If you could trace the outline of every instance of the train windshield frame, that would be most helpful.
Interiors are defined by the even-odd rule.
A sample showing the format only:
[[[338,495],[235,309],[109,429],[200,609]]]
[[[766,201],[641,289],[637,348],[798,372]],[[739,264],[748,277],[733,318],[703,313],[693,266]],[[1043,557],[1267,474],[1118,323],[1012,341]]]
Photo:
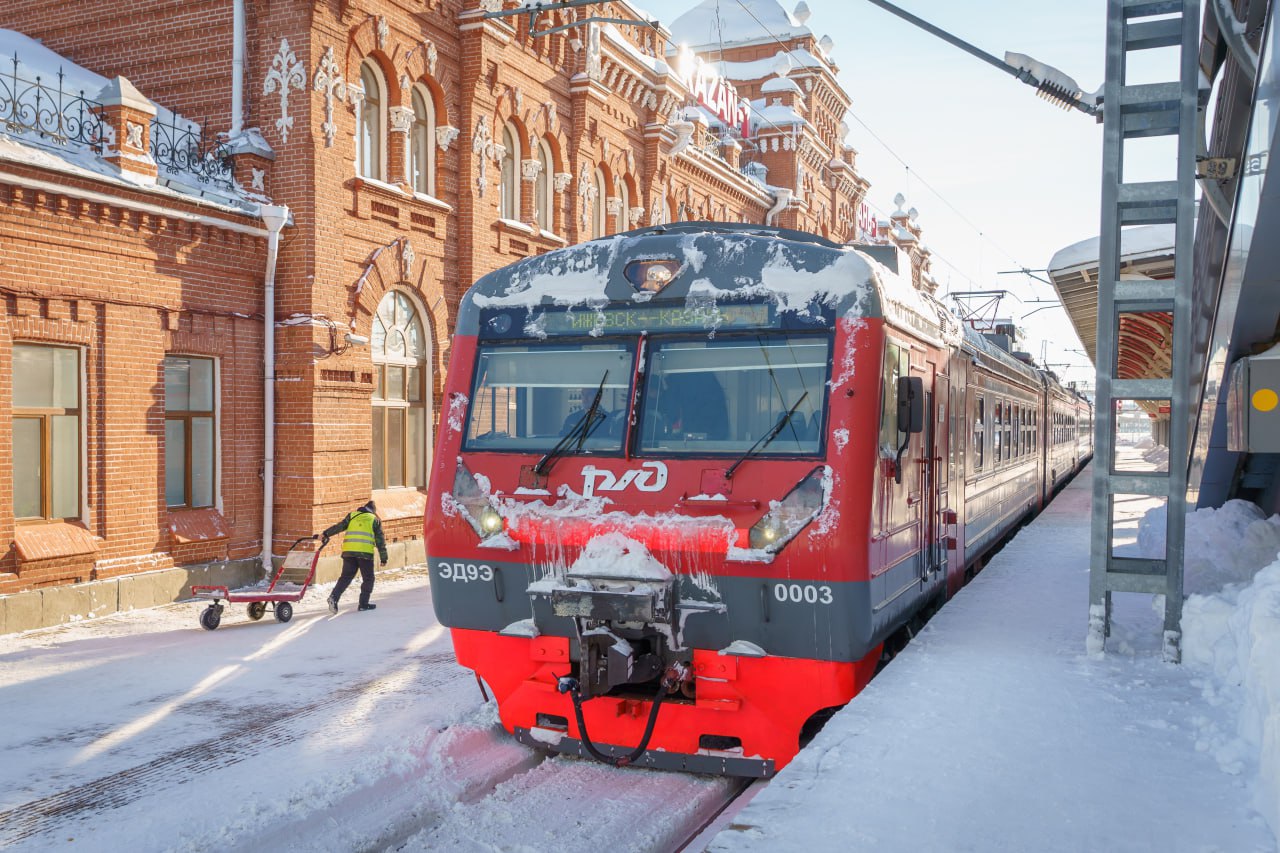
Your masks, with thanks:
[[[629,338],[581,341],[558,340],[487,344],[479,347],[463,446],[463,451],[545,453],[577,428],[586,433],[579,447],[575,440],[574,454],[622,454],[638,340]],[[578,424],[591,413],[591,424]],[[598,390],[600,401],[591,411]]]
[[[753,455],[764,457],[817,457],[822,455],[833,342],[833,334],[768,332],[745,336],[667,336],[651,340],[646,358],[644,388],[637,421],[636,456],[703,457],[738,456],[755,448]]]

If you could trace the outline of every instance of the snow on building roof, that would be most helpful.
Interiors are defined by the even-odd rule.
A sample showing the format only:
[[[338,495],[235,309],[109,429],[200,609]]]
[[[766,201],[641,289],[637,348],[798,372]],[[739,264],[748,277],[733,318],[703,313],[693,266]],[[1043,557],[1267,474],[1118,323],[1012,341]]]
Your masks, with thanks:
[[[1173,251],[1174,241],[1174,226],[1170,224],[1157,224],[1128,229],[1123,233],[1121,254],[1128,259],[1147,255],[1165,254]],[[1050,260],[1048,269],[1051,274],[1076,267],[1097,264],[1099,259],[1099,237],[1093,237],[1060,249]]]
[[[751,61],[731,61],[713,60],[712,65],[722,76],[732,81],[755,81],[776,75],[779,60],[778,54],[789,58],[793,68],[825,68],[825,63],[811,52],[803,48],[797,47],[787,51],[780,50],[773,56]]]
[[[803,126],[808,124],[807,120],[798,114],[792,107],[778,103],[768,104],[765,98],[751,101],[753,123],[758,128],[773,126],[781,127],[790,126]]]
[[[767,81],[762,85],[761,92],[767,94],[783,92],[789,92],[802,93],[801,87],[792,80],[784,77],[782,78],[775,78]]]
[[[121,84],[83,67],[45,46],[39,41],[17,31],[0,28],[0,56],[17,58],[16,73],[19,79],[34,84],[38,80],[42,93],[61,91],[67,99],[82,98],[94,102],[122,94]],[[17,121],[6,125],[0,137],[11,140],[0,153],[4,160],[26,163],[65,172],[140,188],[139,184],[108,164],[91,148],[85,146],[50,144],[37,130],[26,131]],[[169,183],[177,196],[193,194],[224,203],[233,208],[255,207],[227,175],[228,186],[211,184],[195,174],[177,170],[175,163],[157,163],[163,183]],[[200,125],[146,98],[129,84],[127,96],[155,107],[155,123],[169,127],[173,146],[182,145],[186,139],[200,140],[202,129]],[[258,135],[250,142],[270,156],[270,146]],[[16,109],[21,110],[25,104],[19,102]]]
[[[602,29],[603,36],[613,45],[648,69],[657,76],[669,73],[669,67],[664,60],[648,55],[639,50],[614,24],[606,24]]]
[[[684,43],[694,47],[724,44],[739,44],[812,36],[812,30],[800,23],[775,0],[703,0],[697,6],[675,19],[670,26],[673,44]]]

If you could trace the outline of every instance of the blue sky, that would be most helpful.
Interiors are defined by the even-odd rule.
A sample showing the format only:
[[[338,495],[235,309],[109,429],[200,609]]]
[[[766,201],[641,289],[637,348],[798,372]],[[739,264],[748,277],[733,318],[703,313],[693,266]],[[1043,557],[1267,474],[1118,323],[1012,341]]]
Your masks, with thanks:
[[[848,140],[858,151],[858,170],[873,183],[868,201],[883,214],[893,209],[893,197],[901,191],[919,212],[925,239],[935,253],[934,274],[953,291],[1006,288],[1025,302],[1005,300],[1001,313],[1017,319],[1042,306],[1026,302],[1055,297],[1052,287],[1020,275],[997,274],[1022,267],[1043,268],[1057,249],[1098,234],[1102,126],[1079,111],[1067,112],[1038,98],[1030,87],[864,0],[808,0],[812,15],[807,24],[818,36],[830,35],[843,84],[853,99]],[[1059,68],[1090,92],[1101,85],[1104,70],[1105,2],[1074,0],[1041,0],[1033,5],[993,0],[895,0],[897,5],[1001,58],[1007,50],[1022,53]],[[1050,307],[1024,319],[1030,351],[1054,364],[1073,363],[1074,369],[1056,368],[1068,378],[1092,383],[1093,372],[1083,355],[1069,351],[1080,347],[1064,311]],[[697,0],[640,0],[640,6],[668,25]],[[720,0],[723,14],[740,22],[746,14],[736,0]],[[794,0],[782,0],[785,8],[794,9]]]

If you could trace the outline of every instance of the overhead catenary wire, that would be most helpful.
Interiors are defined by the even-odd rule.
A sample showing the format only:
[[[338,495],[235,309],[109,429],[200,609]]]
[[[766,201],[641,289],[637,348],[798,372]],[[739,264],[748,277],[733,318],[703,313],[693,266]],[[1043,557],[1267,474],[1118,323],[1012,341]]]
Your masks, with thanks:
[[[931,185],[917,174],[916,179],[964,221],[970,227],[1014,263],[1023,266],[1019,260],[989,238]],[[931,247],[930,259],[939,261],[950,270],[971,285],[977,286],[976,280],[957,264]],[[794,130],[785,130],[763,113],[748,99],[744,99],[749,110],[763,124],[768,126],[781,135],[793,134]],[[735,0],[761,28],[791,56],[795,57],[792,50],[740,0]],[[910,173],[912,168],[867,125],[850,110],[849,114],[861,125]],[[725,49],[723,41],[723,28],[718,1],[716,21],[720,55],[719,59],[722,69],[725,62]],[[870,209],[886,219],[892,218],[884,209],[868,200],[863,199]],[[661,34],[663,29],[654,21],[644,21],[646,25]],[[813,67],[802,61],[799,67]]]
[[[916,180],[927,189],[966,224],[1010,260],[1019,266],[1024,266],[1013,254],[990,238],[939,191],[920,176],[918,171],[912,169],[908,163],[860,117],[850,108],[847,114],[866,130],[868,134],[910,173],[914,173]],[[787,54],[795,59],[794,48],[789,46],[761,20],[743,0],[734,0]],[[800,62],[801,67],[808,67],[806,63]]]

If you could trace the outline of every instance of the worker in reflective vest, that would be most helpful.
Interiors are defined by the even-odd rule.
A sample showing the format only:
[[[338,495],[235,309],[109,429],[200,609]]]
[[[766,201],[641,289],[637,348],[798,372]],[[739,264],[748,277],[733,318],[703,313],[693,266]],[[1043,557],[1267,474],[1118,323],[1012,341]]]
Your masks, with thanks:
[[[381,522],[377,516],[374,501],[370,500],[363,506],[347,515],[343,520],[324,531],[321,535],[325,542],[337,533],[344,533],[342,570],[338,581],[328,599],[328,606],[332,613],[337,614],[339,600],[352,581],[358,568],[361,575],[361,584],[358,611],[376,610],[376,605],[369,602],[374,583],[373,557],[375,552],[379,555],[382,567],[386,565],[388,558]]]

